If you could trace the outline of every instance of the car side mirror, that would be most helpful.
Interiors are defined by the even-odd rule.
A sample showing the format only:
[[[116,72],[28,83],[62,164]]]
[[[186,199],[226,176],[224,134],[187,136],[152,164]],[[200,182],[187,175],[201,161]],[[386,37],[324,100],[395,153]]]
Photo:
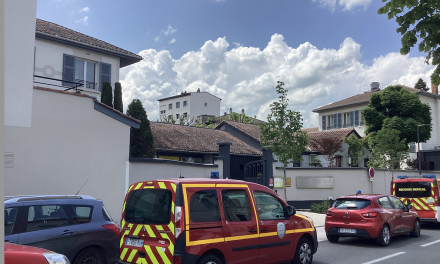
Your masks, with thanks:
[[[296,209],[292,206],[289,205],[287,208],[288,215],[291,216],[296,214]]]
[[[412,205],[410,204],[405,207],[407,207],[407,211],[410,211],[412,209]]]

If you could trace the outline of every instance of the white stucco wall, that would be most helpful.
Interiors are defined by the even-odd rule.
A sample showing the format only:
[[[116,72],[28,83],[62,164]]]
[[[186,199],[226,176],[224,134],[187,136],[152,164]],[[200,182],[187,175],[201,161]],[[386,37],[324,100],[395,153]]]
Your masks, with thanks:
[[[5,99],[5,126],[31,127],[32,103],[32,93],[34,53],[36,13],[37,0],[15,0],[4,2],[4,12],[3,16],[5,28],[4,30],[5,34],[5,55],[4,60],[5,70],[4,74],[5,78],[5,89],[4,93]]]
[[[432,125],[431,138],[425,143],[427,144],[422,143],[420,144],[420,148],[421,150],[425,150],[434,149],[434,147],[439,146],[440,148],[440,117],[439,100],[438,98],[434,98],[422,95],[420,98],[421,102],[424,103],[429,104],[429,105],[431,109],[431,115],[432,119],[431,123]],[[416,145],[416,150],[417,148],[417,143]]]
[[[179,114],[181,117],[186,112],[188,116],[192,116],[190,106],[191,101],[191,97],[189,93],[188,95],[176,98],[174,98],[158,102],[159,104],[159,114],[168,118],[169,115],[173,115],[174,119],[176,119],[176,114]],[[180,101],[180,107],[176,109],[176,103]],[[187,101],[188,105],[184,107],[183,104],[184,101]],[[166,110],[165,114],[160,114],[160,110],[161,112],[162,110]],[[172,104],[172,109],[169,109],[169,104]]]
[[[207,115],[220,116],[220,106],[221,100],[218,98],[208,93],[204,92],[193,92],[195,93],[191,93],[191,102],[190,106],[191,112],[191,116],[195,116],[196,117],[202,115]],[[204,105],[205,101],[208,104],[206,108]]]
[[[163,179],[179,178],[180,175],[186,178],[211,178],[211,171],[219,171],[219,178],[223,178],[223,164],[221,160],[218,161],[218,166],[211,165],[197,166],[191,166],[187,165],[183,162],[163,163],[141,162],[130,162],[130,176],[129,183],[130,185],[137,182],[143,181]]]
[[[392,176],[391,172],[384,170],[375,170],[375,180],[371,183],[367,169],[348,168],[344,169],[332,168],[319,169],[311,168],[295,168],[286,171],[286,176],[291,178],[291,187],[287,187],[287,200],[324,200],[330,197],[334,199],[344,195],[353,194],[358,190],[365,194],[366,193],[389,194]],[[329,176],[333,177],[333,188],[329,189],[300,189],[296,188],[297,177],[301,176],[314,177],[325,177]],[[418,171],[397,171],[393,173],[395,178],[399,175],[403,175],[414,176],[418,175]],[[274,168],[274,177],[283,177],[283,170]],[[440,174],[439,172],[425,172],[422,174],[436,174],[438,178]],[[279,194],[282,194],[282,188],[277,189]]]
[[[111,84],[114,90],[114,83],[119,81],[119,73],[120,59],[117,57],[73,46],[39,38],[35,38],[35,48],[36,52],[35,57],[35,75],[36,75],[58,79],[62,79],[63,67],[63,54],[73,55],[77,58],[95,63],[95,83],[98,83],[96,90],[94,90],[83,87],[79,88],[85,91],[82,93],[97,97],[100,101],[100,93],[98,88],[100,84],[99,77],[99,62],[102,62],[111,64]],[[39,78],[35,78],[35,81],[58,85],[62,85],[60,81],[53,81]],[[65,90],[67,87],[58,87],[50,85],[36,84],[34,85],[56,89]]]
[[[14,154],[13,168],[5,168],[5,195],[20,195],[55,194],[59,195],[76,194],[83,184],[88,181],[82,189],[79,194],[89,195],[102,200],[114,220],[119,222],[125,191],[125,184],[126,162],[129,156],[130,127],[106,115],[94,110],[94,101],[88,98],[33,89],[32,118],[32,127],[5,127],[5,152]]]

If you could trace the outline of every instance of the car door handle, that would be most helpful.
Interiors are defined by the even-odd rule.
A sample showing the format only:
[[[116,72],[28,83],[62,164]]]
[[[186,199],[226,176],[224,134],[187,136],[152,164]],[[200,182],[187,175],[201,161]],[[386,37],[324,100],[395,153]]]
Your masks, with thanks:
[[[254,233],[254,232],[258,232],[258,230],[256,229],[253,229],[249,230],[249,232]]]
[[[265,228],[260,230],[261,232],[265,232],[269,231],[269,230]]]
[[[68,230],[66,230],[62,232],[61,235],[69,235],[74,233],[75,232]]]

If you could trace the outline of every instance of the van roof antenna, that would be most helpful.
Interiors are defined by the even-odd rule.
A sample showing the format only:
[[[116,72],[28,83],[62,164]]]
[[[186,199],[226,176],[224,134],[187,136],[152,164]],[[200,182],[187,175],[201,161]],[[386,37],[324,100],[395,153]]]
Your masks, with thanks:
[[[89,179],[86,180],[86,181],[78,191],[75,195],[79,195],[78,194],[80,191],[82,189]]]

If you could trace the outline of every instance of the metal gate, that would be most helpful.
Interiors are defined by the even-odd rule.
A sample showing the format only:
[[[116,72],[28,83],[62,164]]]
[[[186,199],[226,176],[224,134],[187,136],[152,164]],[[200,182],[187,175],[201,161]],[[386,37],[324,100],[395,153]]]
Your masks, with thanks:
[[[255,161],[247,163],[244,167],[244,180],[250,182],[257,183],[263,185],[265,185],[265,180],[264,182],[265,177],[265,173],[264,166],[265,161],[263,160],[257,160],[259,161]]]

